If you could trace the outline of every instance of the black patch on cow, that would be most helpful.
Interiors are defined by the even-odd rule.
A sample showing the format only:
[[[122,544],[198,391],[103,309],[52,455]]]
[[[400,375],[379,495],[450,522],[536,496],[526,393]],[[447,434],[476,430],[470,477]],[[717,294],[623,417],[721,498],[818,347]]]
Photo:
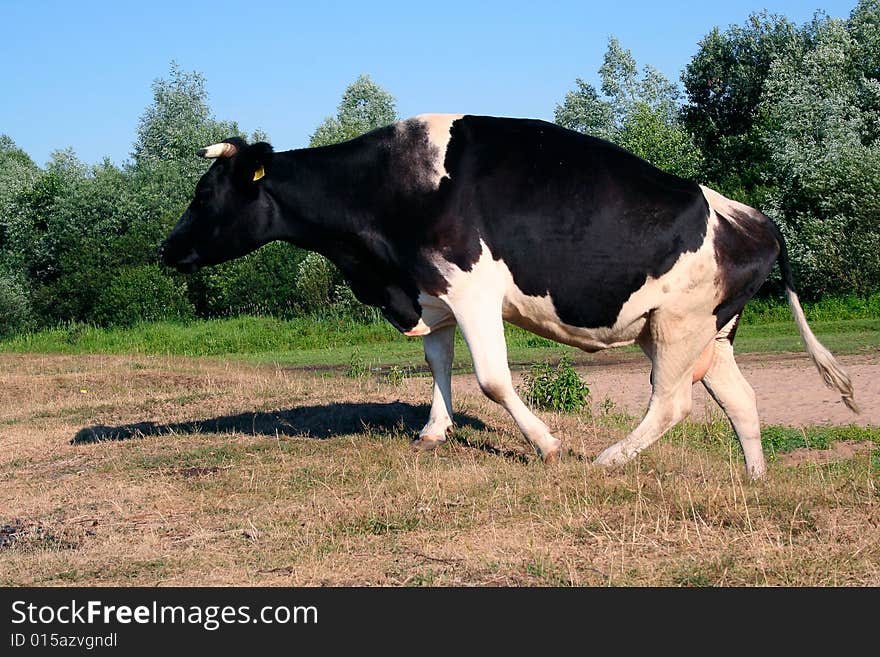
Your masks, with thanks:
[[[779,253],[780,246],[776,238],[776,230],[770,219],[754,209],[750,215],[732,208],[727,216],[716,211],[718,221],[714,234],[714,248],[718,271],[716,283],[719,289],[721,299],[714,310],[717,329],[721,328],[743,309],[748,300],[752,298],[767,278]]]
[[[541,121],[468,116],[454,123],[445,163],[452,187],[444,215],[476,227],[496,259],[504,260],[521,292],[534,296],[550,295],[560,320],[570,325],[591,328],[612,326],[630,295],[644,285],[649,275],[656,278],[669,271],[683,253],[697,251],[705,240],[709,207],[698,185],[662,171],[613,144]],[[463,249],[457,238],[451,248],[475,261],[474,248]]]

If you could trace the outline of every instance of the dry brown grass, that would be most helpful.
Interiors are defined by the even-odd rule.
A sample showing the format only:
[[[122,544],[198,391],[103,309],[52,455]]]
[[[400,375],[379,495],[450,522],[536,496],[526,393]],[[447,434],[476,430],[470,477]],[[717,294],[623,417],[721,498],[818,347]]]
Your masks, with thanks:
[[[570,448],[569,457],[556,467],[545,467],[527,452],[511,420],[472,389],[456,389],[461,428],[450,443],[431,454],[413,454],[408,442],[426,416],[431,380],[413,377],[399,384],[184,358],[2,355],[0,369],[0,585],[880,585],[880,500],[869,451],[823,465],[771,463],[769,480],[755,484],[744,480],[741,459],[721,422],[679,429],[621,472],[607,473],[591,467],[590,457],[627,432],[629,417],[542,415]],[[69,444],[81,429],[97,425],[129,428],[114,435],[128,439],[90,444]]]

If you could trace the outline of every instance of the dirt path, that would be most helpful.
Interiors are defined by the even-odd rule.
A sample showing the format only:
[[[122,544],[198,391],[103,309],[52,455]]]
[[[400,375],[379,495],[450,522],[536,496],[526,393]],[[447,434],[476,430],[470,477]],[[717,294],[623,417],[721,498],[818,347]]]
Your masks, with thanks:
[[[772,354],[746,354],[737,356],[741,371],[756,391],[762,425],[777,424],[791,426],[822,425],[880,425],[880,353],[838,357],[853,381],[856,400],[862,411],[856,416],[846,408],[837,394],[826,387],[806,354],[790,353]],[[597,405],[608,397],[619,407],[639,417],[644,412],[650,396],[649,363],[642,354],[605,352],[592,357],[590,364],[577,366],[578,371],[590,387],[592,398]],[[694,418],[700,418],[719,409],[706,393],[702,384],[694,385]],[[471,391],[478,390],[472,374],[455,375],[455,388]],[[517,385],[521,382],[521,372],[514,372],[514,378]]]

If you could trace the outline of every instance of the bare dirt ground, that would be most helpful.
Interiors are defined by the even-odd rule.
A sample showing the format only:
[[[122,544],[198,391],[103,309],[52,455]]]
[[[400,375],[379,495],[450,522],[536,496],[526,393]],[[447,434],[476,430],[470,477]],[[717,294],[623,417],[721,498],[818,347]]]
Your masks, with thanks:
[[[480,393],[472,375],[457,376],[454,384],[457,430],[450,440],[432,453],[414,453],[408,445],[426,419],[431,389],[430,377],[348,379],[337,372],[314,372],[220,360],[131,356],[54,356],[0,354],[0,585],[726,585],[880,585],[880,497],[877,485],[877,449],[841,447],[770,462],[768,479],[755,483],[745,479],[740,451],[709,401],[696,406],[710,421],[678,427],[622,470],[606,471],[592,467],[590,458],[632,429],[648,396],[647,361],[639,355],[611,353],[582,368],[598,410],[606,396],[627,413],[540,414],[569,450],[561,464],[547,468],[531,454],[509,417]],[[880,353],[840,358],[853,377],[864,415],[850,416],[801,354],[748,356],[739,361],[757,391],[764,424],[852,423],[876,425]]]

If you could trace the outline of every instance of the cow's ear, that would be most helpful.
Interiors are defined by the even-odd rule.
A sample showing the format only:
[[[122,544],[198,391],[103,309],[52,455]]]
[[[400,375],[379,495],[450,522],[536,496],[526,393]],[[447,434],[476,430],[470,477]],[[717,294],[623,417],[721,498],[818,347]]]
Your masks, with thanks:
[[[255,190],[257,185],[261,184],[272,169],[273,150],[271,145],[265,142],[258,142],[245,148],[237,155],[234,165],[234,175],[238,184],[245,188]]]

